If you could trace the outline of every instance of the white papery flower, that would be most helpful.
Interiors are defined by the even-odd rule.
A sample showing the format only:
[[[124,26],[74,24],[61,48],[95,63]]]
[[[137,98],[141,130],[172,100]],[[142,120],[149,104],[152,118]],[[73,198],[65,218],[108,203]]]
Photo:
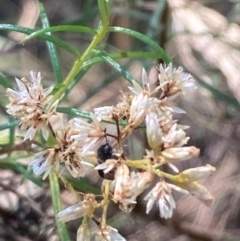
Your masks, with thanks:
[[[43,174],[44,173],[43,177],[43,181],[55,167],[56,170],[58,170],[60,162],[59,160],[58,153],[54,148],[50,148],[36,154],[35,155],[36,158],[34,160],[29,166],[30,169],[32,169],[34,174],[38,176]]]
[[[182,93],[184,94],[191,90],[196,89],[195,81],[191,74],[187,73],[185,73],[182,67],[178,67],[177,69],[172,67],[172,63],[171,63],[167,66],[163,66],[161,63],[158,68],[160,73],[159,72],[159,77],[160,85],[162,92],[162,98],[167,97],[170,99],[173,99]]]
[[[186,144],[190,138],[186,136],[186,133],[182,130],[184,129],[178,128],[178,126],[176,122],[171,128],[167,135],[166,134],[163,138],[164,144],[164,148],[176,147],[180,147]]]
[[[95,167],[96,170],[103,170],[103,171],[105,174],[108,173],[115,168],[118,162],[118,160],[114,159],[107,159],[106,161],[100,164]]]
[[[117,168],[115,172],[115,181],[114,179],[115,186],[114,191],[113,198],[112,198],[115,203],[120,202],[127,197],[126,189],[127,191],[128,189],[128,182],[130,178],[130,172],[128,166],[124,164],[120,164]]]
[[[72,176],[75,178],[81,177],[85,175],[85,166],[88,166],[93,167],[94,165],[86,161],[85,160],[84,155],[82,155],[82,145],[84,145],[84,142],[76,141],[72,138],[72,136],[78,134],[79,130],[74,126],[74,122],[71,120],[65,124],[64,123],[62,119],[61,124],[61,129],[57,131],[56,136],[56,140],[60,148],[58,148],[58,156],[61,163],[64,163],[65,166]]]
[[[59,164],[63,164],[69,172],[74,178],[78,178],[85,175],[85,166],[90,167],[94,167],[93,163],[89,160],[94,158],[92,158],[94,155],[96,160],[96,154],[91,152],[82,153],[82,147],[84,146],[84,142],[77,141],[73,140],[72,135],[76,135],[80,131],[75,128],[72,121],[70,121],[65,124],[61,118],[60,123],[61,128],[55,133],[56,141],[59,147],[54,148],[50,148],[35,155],[37,157],[30,165],[36,175],[40,175],[44,173],[43,179],[45,179],[47,175],[51,172],[52,168],[58,170]]]
[[[207,189],[196,181],[192,182],[180,183],[176,183],[178,186],[187,191],[192,195],[202,202],[204,204],[209,207],[210,206],[213,204],[214,199],[213,197]]]
[[[150,86],[147,75],[146,71],[143,67],[142,72],[142,79],[141,81],[142,87],[137,81],[133,81],[133,87],[129,86],[128,88],[131,90],[134,95],[137,95],[143,92],[143,91],[145,92],[149,92],[150,94]]]
[[[93,122],[89,123],[83,119],[79,119],[75,118],[73,124],[77,131],[79,132],[77,134],[73,134],[71,138],[76,141],[82,143],[82,148],[81,148],[83,153],[93,150],[101,140],[106,137],[106,129],[101,123],[96,116],[92,113],[90,113],[90,116]]]
[[[93,197],[90,201],[88,197],[88,200],[85,200],[75,205],[70,206],[58,213],[57,217],[59,221],[66,222],[80,218],[84,216],[89,215],[93,213],[95,209],[94,204],[94,199]]]
[[[147,74],[146,70],[143,67],[142,72],[141,86],[137,81],[133,81],[133,87],[127,87],[134,93],[132,94],[137,95],[141,93],[145,93],[149,95],[150,96],[155,93],[160,89],[160,86],[158,86],[153,90],[151,92],[150,85]]]
[[[117,203],[119,204],[119,208],[123,211],[128,213],[132,211],[135,206],[137,202],[136,200],[138,196],[144,192],[150,185],[154,177],[153,173],[149,171],[141,172],[136,172],[132,171],[129,175],[127,170],[122,173],[124,174],[121,179],[121,181],[119,177],[118,179],[113,181],[110,186],[111,193],[113,193],[113,197],[112,200]]]
[[[129,124],[132,129],[133,129],[137,127],[142,123],[144,119],[149,106],[149,97],[148,95],[144,93],[141,93],[135,96],[134,97],[131,104],[130,111]]]
[[[184,193],[189,193],[185,190],[182,190],[182,189],[174,185],[166,183],[165,181],[159,181],[155,186],[147,195],[144,199],[144,200],[148,200],[146,211],[147,215],[150,212],[155,202],[159,209],[160,215],[163,218],[168,219],[166,218],[171,218],[173,214],[173,209],[177,208],[176,207],[176,204],[174,199],[173,198],[171,193],[173,188],[174,189]]]
[[[159,122],[157,113],[154,111],[149,111],[146,116],[146,130],[148,143],[149,145],[153,150],[160,149],[161,145],[162,145],[163,141],[162,142],[163,135]]]
[[[153,173],[149,171],[141,172],[136,172],[132,171],[130,174],[130,178],[128,182],[129,192],[128,196],[126,200],[128,203],[132,203],[136,202],[136,198],[146,190],[149,186],[153,180],[154,176],[154,174]]]
[[[199,155],[200,150],[197,148],[193,146],[189,146],[185,147],[174,147],[166,149],[160,153],[164,158],[165,156],[166,162],[178,161],[182,161],[190,159]]]
[[[180,178],[181,182],[192,182],[196,181],[209,177],[212,173],[216,171],[216,168],[208,164],[206,166],[202,166],[188,169],[184,171],[183,171],[177,176]]]
[[[41,84],[41,74],[30,71],[30,79],[23,78],[20,80],[16,79],[18,90],[7,89],[6,93],[11,103],[6,106],[7,112],[15,118],[20,120],[21,129],[23,130],[28,129],[27,133],[25,136],[24,140],[30,139],[31,140],[33,139],[37,131],[42,130],[43,136],[47,140],[49,133],[48,127],[48,123],[52,115],[56,115],[56,109],[58,104],[57,100],[52,106],[48,106],[50,102],[51,104],[52,96],[49,96],[54,87],[52,86],[44,90]]]
[[[152,91],[151,92],[150,85],[146,71],[143,68],[142,72],[142,76],[141,85],[137,82],[133,80],[133,87],[129,87],[129,89],[133,92],[134,96],[132,100],[129,112],[130,114],[129,121],[130,127],[134,128],[140,125],[143,121],[146,115],[149,108],[154,108],[157,112],[158,104],[158,99],[150,96],[157,92],[160,88],[160,86],[158,86]]]

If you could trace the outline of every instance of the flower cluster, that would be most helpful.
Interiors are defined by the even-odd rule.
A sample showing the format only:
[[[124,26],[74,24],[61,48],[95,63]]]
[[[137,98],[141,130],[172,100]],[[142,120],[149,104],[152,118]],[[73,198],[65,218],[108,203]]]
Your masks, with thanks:
[[[23,78],[20,80],[16,78],[18,89],[19,90],[7,89],[7,96],[9,97],[10,103],[6,107],[9,114],[16,118],[20,120],[21,128],[22,130],[28,129],[28,130],[25,136],[25,140],[28,139],[32,140],[35,135],[37,130],[42,130],[43,136],[47,140],[49,132],[47,127],[50,117],[55,114],[58,101],[56,101],[53,105],[49,107],[48,104],[51,100],[53,96],[49,96],[54,86],[52,86],[47,89],[43,90],[41,83],[41,75],[31,71],[29,79]]]
[[[19,91],[7,89],[7,94],[11,102],[7,107],[8,112],[21,121],[22,129],[28,129],[25,139],[33,139],[37,129],[46,134],[50,131],[55,139],[55,145],[50,146],[35,155],[35,159],[30,166],[36,175],[42,175],[45,179],[52,170],[59,171],[60,166],[66,167],[72,177],[76,178],[84,176],[86,166],[92,167],[92,171],[97,171],[104,180],[102,184],[102,200],[96,201],[94,194],[84,194],[84,200],[62,211],[58,216],[59,220],[65,222],[78,218],[83,217],[83,221],[78,231],[77,240],[126,240],[113,228],[106,225],[107,213],[107,208],[110,200],[118,204],[123,211],[130,212],[137,203],[137,197],[151,186],[150,190],[144,199],[146,203],[146,213],[148,214],[155,204],[159,209],[159,213],[162,218],[171,218],[176,207],[176,203],[172,195],[172,190],[178,191],[185,194],[192,194],[208,207],[212,204],[213,198],[206,188],[197,182],[202,179],[206,178],[216,170],[210,165],[193,168],[180,172],[174,163],[190,159],[199,155],[199,149],[193,146],[185,146],[189,139],[184,130],[189,126],[180,125],[174,118],[173,113],[184,113],[184,111],[172,105],[171,101],[180,95],[195,89],[194,79],[180,67],[175,70],[170,63],[168,66],[162,65],[158,66],[159,74],[159,84],[155,89],[151,90],[146,71],[143,70],[141,83],[134,81],[133,86],[129,87],[130,92],[121,92],[121,101],[115,106],[105,106],[94,109],[94,113],[90,113],[91,122],[78,118],[70,120],[55,132],[48,120],[56,111],[57,102],[51,106],[47,105],[51,97],[48,96],[52,88],[44,91],[40,82],[40,74],[31,73],[30,81],[24,78],[20,80],[16,79]],[[135,129],[144,130],[149,147],[141,160],[131,160],[126,154],[123,147],[125,141]],[[103,209],[101,222],[95,216],[95,211],[98,207]],[[162,170],[163,165],[168,165],[176,174],[171,174]],[[105,122],[112,122],[106,126]],[[156,180],[155,184],[151,183]]]
[[[31,163],[30,167],[32,168],[35,175],[40,175],[44,173],[43,178],[44,179],[46,178],[53,168],[57,171],[59,170],[60,164],[64,164],[69,173],[75,178],[81,177],[85,175],[85,171],[84,166],[94,166],[89,162],[85,161],[87,158],[86,154],[90,154],[85,152],[85,156],[82,150],[82,145],[83,143],[74,139],[74,136],[80,135],[80,131],[76,128],[75,129],[75,124],[74,120],[70,120],[69,122],[54,134],[57,142],[58,146],[54,148],[53,147],[45,149],[45,150],[34,155],[36,156],[35,160]],[[88,125],[87,121],[85,124]]]

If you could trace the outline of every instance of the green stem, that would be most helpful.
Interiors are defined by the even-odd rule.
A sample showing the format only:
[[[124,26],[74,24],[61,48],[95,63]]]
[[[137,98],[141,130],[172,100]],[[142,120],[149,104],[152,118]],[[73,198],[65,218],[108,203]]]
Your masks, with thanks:
[[[54,211],[57,227],[58,232],[61,240],[64,241],[70,241],[69,235],[66,227],[64,223],[58,221],[57,219],[57,215],[62,209],[61,197],[59,184],[57,174],[53,171],[52,171],[49,176],[50,185],[52,200]]]
[[[84,62],[91,56],[92,52],[92,51],[105,36],[107,31],[107,26],[100,24],[100,26],[97,32],[92,41],[86,50],[81,57],[76,60],[71,70],[68,75],[64,81],[62,86],[54,95],[54,97],[52,101],[52,105],[57,99],[59,99],[66,90],[82,67]]]
[[[139,168],[139,166],[146,166],[147,169],[147,165],[151,165],[151,161],[150,160],[146,158],[146,159],[137,160],[133,160],[127,159],[126,161],[126,165],[133,167]]]
[[[158,169],[153,169],[153,171],[157,176],[166,178],[173,181],[176,181],[176,176],[162,171]]]
[[[149,165],[151,165],[151,163],[149,159],[143,159],[141,160],[127,160],[126,163],[127,166],[136,168],[144,170],[149,170]],[[155,173],[154,174],[160,177],[164,177],[169,179],[173,181],[175,181],[177,180],[177,176],[166,173],[160,170],[155,167],[152,166],[151,171]]]

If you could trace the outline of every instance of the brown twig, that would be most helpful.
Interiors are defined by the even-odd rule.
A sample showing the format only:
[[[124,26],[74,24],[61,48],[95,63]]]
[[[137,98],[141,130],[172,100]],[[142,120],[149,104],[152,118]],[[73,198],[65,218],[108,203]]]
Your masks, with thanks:
[[[32,144],[34,144],[41,147],[45,149],[48,148],[47,146],[43,144],[33,140],[26,140],[20,143],[16,144],[15,144],[11,146],[2,147],[0,150],[0,155],[10,153],[14,151],[27,151],[35,153],[39,151],[31,147]],[[17,137],[21,139],[23,138],[21,137]]]
[[[11,146],[2,147],[0,150],[0,154],[4,154],[13,152],[14,151],[21,151],[25,150],[23,151],[37,152],[31,147],[31,143],[32,144],[30,140],[27,140],[23,142],[18,144],[15,144]]]

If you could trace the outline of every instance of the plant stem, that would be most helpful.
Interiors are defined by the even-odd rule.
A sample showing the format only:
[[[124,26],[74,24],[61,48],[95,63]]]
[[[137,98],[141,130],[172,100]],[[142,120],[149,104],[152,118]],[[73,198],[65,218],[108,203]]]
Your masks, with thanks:
[[[76,60],[71,70],[68,75],[64,81],[62,86],[61,87],[54,95],[54,97],[52,101],[52,105],[58,98],[59,100],[61,96],[65,91],[74,79],[74,77],[75,77],[82,67],[84,62],[91,56],[92,52],[92,51],[105,36],[107,31],[107,26],[100,24],[100,26],[98,30],[97,29],[97,33],[94,37],[92,41],[86,50],[81,57]]]
[[[176,176],[166,173],[152,166],[150,167],[151,164],[149,159],[143,159],[141,160],[127,160],[126,163],[127,166],[136,168],[144,170],[151,170],[155,174],[160,177],[164,177],[169,179],[173,181],[176,181]]]
[[[57,215],[62,209],[61,196],[59,184],[57,174],[53,171],[52,171],[49,176],[50,185],[51,191],[52,200],[54,211],[57,227],[58,233],[62,241],[70,241],[69,235],[66,227],[65,224],[57,220]]]

